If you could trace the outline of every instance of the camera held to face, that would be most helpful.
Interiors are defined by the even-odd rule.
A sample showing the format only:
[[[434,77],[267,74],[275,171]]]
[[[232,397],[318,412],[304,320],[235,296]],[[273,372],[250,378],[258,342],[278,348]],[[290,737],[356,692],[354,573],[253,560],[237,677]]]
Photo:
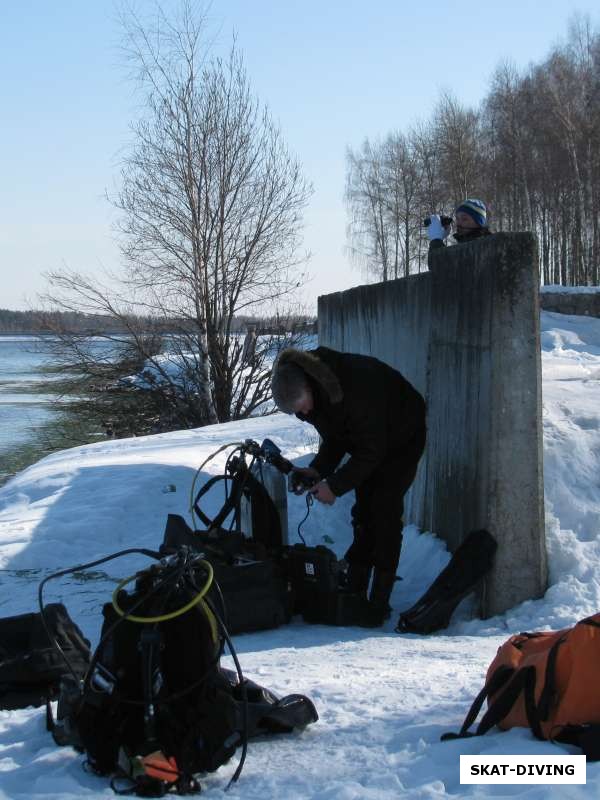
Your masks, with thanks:
[[[445,228],[451,226],[453,222],[453,217],[451,216],[441,215],[440,218],[441,225]],[[431,217],[427,217],[423,220],[422,225],[427,228],[431,223]]]

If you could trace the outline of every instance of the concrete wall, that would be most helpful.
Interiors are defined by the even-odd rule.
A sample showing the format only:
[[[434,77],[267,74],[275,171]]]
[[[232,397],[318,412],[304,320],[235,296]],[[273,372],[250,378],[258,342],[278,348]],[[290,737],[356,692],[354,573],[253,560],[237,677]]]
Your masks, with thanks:
[[[600,293],[596,286],[596,291],[562,291],[558,288],[554,289],[544,289],[540,294],[540,304],[542,309],[559,313],[582,316],[587,315],[600,318]]]
[[[486,527],[500,543],[494,570],[487,582],[481,610],[486,615],[496,614],[530,597],[540,596],[546,588],[547,573],[543,518],[543,500],[539,307],[536,241],[532,234],[497,234],[491,238],[435,251],[431,271],[411,278],[357,288],[319,298],[319,343],[342,350],[372,354],[395,366],[425,395],[428,405],[428,447],[406,505],[406,520],[443,537],[453,551],[469,530]]]

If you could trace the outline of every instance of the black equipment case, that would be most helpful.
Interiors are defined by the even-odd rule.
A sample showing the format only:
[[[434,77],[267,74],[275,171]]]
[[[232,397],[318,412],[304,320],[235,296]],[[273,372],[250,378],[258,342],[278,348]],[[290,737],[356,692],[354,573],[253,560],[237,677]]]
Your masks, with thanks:
[[[45,626],[40,613],[31,613],[0,619],[0,709],[13,709],[43,705],[48,700],[57,696],[61,678],[69,670],[65,661],[66,657],[74,673],[81,679],[87,671],[91,656],[89,642],[70,617],[64,605],[56,602],[46,606],[44,613]],[[64,656],[53,643],[58,642]]]
[[[279,561],[268,557],[264,545],[247,538],[240,533],[216,529],[208,531],[192,531],[181,516],[169,514],[161,552],[171,553],[183,544],[198,552],[202,552],[213,567],[215,578],[222,592],[226,626],[230,634],[235,634],[270,629],[289,622],[293,609],[292,591],[283,566]]]
[[[325,546],[310,547],[302,544],[298,544],[284,549],[283,560],[294,594],[294,613],[300,613],[306,622],[331,625],[357,625],[364,618],[365,600],[360,595],[348,593],[340,589],[341,566],[335,554]]]

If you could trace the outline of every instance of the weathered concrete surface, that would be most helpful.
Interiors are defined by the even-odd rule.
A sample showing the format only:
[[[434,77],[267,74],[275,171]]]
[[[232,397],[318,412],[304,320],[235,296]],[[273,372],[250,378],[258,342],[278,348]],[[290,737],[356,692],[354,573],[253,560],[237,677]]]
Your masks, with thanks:
[[[501,612],[530,597],[540,596],[546,588],[547,573],[543,515],[543,500],[539,310],[536,240],[531,234],[498,234],[488,239],[434,252],[431,272],[396,281],[362,287],[319,298],[319,342],[345,351],[370,353],[398,368],[426,397],[428,404],[428,447],[407,503],[406,519],[445,538],[453,551],[470,529],[486,527],[500,543],[494,570],[487,583],[481,611],[487,615]]]
[[[544,310],[573,315],[600,317],[600,291],[598,287],[589,287],[589,291],[585,291],[584,287],[579,287],[579,291],[561,291],[559,287],[545,288],[540,294],[540,306]]]

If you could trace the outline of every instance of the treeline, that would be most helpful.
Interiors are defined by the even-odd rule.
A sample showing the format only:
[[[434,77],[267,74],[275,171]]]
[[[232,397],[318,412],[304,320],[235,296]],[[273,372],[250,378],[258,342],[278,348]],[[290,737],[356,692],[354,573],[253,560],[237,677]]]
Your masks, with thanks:
[[[74,333],[92,334],[98,332],[117,333],[124,332],[124,327],[116,320],[108,316],[69,312],[32,310],[28,311],[18,311],[6,309],[0,309],[0,334],[49,334],[61,330],[68,330]]]
[[[71,312],[33,310],[29,311],[18,311],[0,308],[0,334],[48,334],[69,332],[75,334],[93,335],[102,334],[127,334],[132,330],[159,333],[180,332],[187,329],[191,330],[193,325],[188,321],[176,318],[164,319],[151,316],[128,319],[126,325],[124,320],[106,315]],[[290,332],[316,332],[316,318],[308,315],[276,315],[263,317],[239,316],[232,321],[232,333],[242,333],[252,329],[257,335]]]
[[[469,196],[482,198],[488,206],[490,227],[496,231],[532,230],[539,236],[541,277],[543,284],[595,285],[600,284],[600,34],[593,29],[588,17],[573,17],[565,44],[555,46],[544,61],[521,72],[506,63],[498,67],[491,80],[488,93],[478,108],[467,108],[451,93],[443,93],[430,120],[409,130],[390,133],[383,141],[365,141],[361,149],[347,153],[346,201],[349,213],[349,245],[352,256],[379,280],[387,280],[427,269],[427,238],[421,222],[431,212],[451,214],[457,203]]]

